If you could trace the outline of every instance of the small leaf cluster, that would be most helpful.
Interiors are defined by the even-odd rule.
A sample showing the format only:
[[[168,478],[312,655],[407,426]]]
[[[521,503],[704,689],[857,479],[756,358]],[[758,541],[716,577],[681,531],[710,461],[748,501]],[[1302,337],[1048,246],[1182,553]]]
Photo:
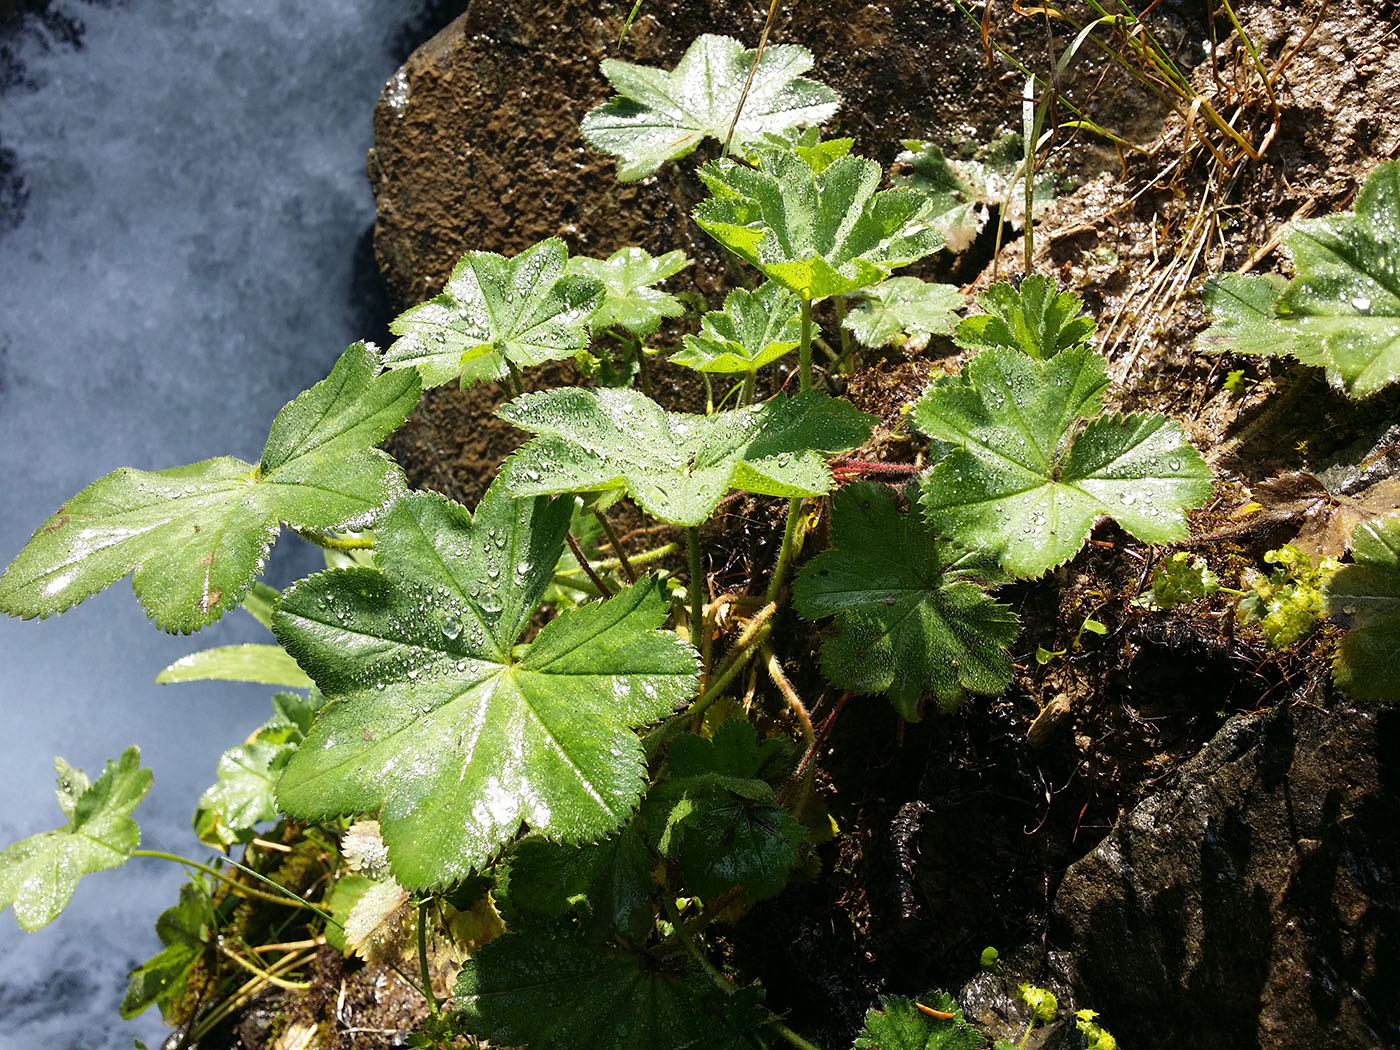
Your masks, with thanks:
[[[1241,621],[1258,625],[1272,645],[1282,648],[1291,645],[1311,633],[1327,610],[1327,591],[1331,579],[1340,566],[1336,559],[1323,559],[1316,565],[1295,546],[1287,546],[1266,552],[1263,560],[1277,567],[1267,575],[1251,571],[1244,583],[1250,589],[1239,602],[1236,613]]]

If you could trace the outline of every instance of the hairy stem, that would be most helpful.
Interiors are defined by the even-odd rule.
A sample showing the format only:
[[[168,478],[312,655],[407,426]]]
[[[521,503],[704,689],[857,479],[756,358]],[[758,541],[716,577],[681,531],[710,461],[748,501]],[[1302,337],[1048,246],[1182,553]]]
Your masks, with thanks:
[[[423,985],[431,1013],[436,1017],[440,1012],[440,1003],[433,989],[427,953],[427,929],[430,900],[425,900],[419,905],[418,914],[417,943],[418,956]]]
[[[592,582],[601,596],[606,598],[612,596],[611,590],[590,565],[586,555],[571,532],[566,532],[566,540],[579,566]]]
[[[797,529],[801,514],[801,497],[794,497],[790,501],[783,537],[775,569],[765,596],[770,603],[777,599],[784,584],[792,559]]]
[[[616,531],[603,512],[595,509],[594,513],[608,539],[609,543],[613,550],[625,575],[631,583],[636,583],[638,574],[628,558]]]
[[[690,631],[691,643],[697,650],[701,650],[704,632],[704,598],[705,580],[701,556],[698,526],[691,526],[686,529],[689,566]]]
[[[739,398],[738,407],[744,407],[753,403],[755,389],[756,375],[756,371],[750,371],[745,374],[740,391]]]
[[[812,302],[804,297],[801,301],[801,340],[799,348],[800,378],[800,389],[804,391],[810,389],[812,384],[811,373],[811,362],[813,327]]]
[[[217,869],[185,857],[161,851],[137,849],[131,852],[131,856],[166,860],[199,870],[225,883],[235,895],[287,906],[315,911],[328,918],[324,913],[285,888],[249,869],[242,868],[280,891],[282,896],[244,885]]]

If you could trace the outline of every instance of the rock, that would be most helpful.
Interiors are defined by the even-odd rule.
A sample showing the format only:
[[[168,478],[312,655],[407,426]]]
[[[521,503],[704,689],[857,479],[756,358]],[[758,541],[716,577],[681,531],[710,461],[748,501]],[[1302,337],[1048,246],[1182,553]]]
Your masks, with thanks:
[[[1066,977],[1080,1005],[1095,1008],[1123,1046],[1160,1050],[1296,1050],[1313,1047],[1346,1050],[1400,1045],[1400,798],[1400,710],[1324,710],[1304,696],[1273,711],[1234,718],[1181,772],[1174,785],[1138,805],[1094,851],[1069,868],[1055,899],[1050,942],[1072,959]]]

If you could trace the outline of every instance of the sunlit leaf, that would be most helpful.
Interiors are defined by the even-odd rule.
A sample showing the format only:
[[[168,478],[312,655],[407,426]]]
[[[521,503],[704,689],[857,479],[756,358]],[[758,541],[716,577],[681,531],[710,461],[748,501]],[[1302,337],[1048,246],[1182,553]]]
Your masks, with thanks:
[[[371,963],[379,962],[392,963],[398,961],[408,950],[416,933],[416,916],[407,891],[392,879],[373,882],[359,895],[350,908],[344,923],[344,949]]]
[[[702,415],[668,412],[637,391],[566,388],[523,395],[502,407],[498,414],[520,428],[539,435],[513,456],[506,484],[517,494],[626,490],[650,515],[674,524],[695,525],[705,520],[731,489],[776,496],[808,496],[826,492],[832,481],[824,457],[853,449],[868,437],[874,419],[845,402],[811,390],[790,399],[782,396],[737,411]]]
[[[960,551],[934,534],[917,511],[901,511],[893,489],[876,483],[856,483],[841,489],[833,499],[831,547],[807,563],[794,586],[793,605],[808,620],[835,616],[835,633],[822,644],[822,665],[827,678],[838,688],[863,693],[886,692],[903,718],[918,718],[921,695],[930,691],[946,710],[957,706],[967,693],[998,694],[1010,681],[1012,668],[1008,647],[1018,634],[1019,620],[1009,608],[993,601],[980,585],[1002,581],[1002,574],[990,559]]]
[[[65,826],[29,837],[0,851],[0,910],[11,905],[20,928],[33,933],[55,919],[67,905],[82,876],[122,865],[140,843],[140,829],[130,815],[151,787],[151,770],[140,768],[139,750],[134,746],[127,749],[117,761],[108,760],[102,775],[92,785],[83,787],[84,775],[60,759],[54,764],[59,773],[59,802],[69,819]]]
[[[1203,504],[1211,489],[1211,472],[1177,426],[1159,415],[1097,416],[1108,380],[1103,360],[1086,347],[1078,345],[1041,363],[1016,350],[995,346],[974,357],[958,376],[940,376],[917,402],[910,419],[931,438],[942,458],[924,478],[921,503],[932,528],[962,545],[994,554],[1006,570],[1019,577],[1036,577],[1078,553],[1097,519],[1110,516],[1131,535],[1147,543],[1173,543],[1186,536],[1185,510]]]
[[[727,293],[723,311],[710,311],[703,316],[701,334],[684,336],[684,349],[671,357],[672,362],[704,372],[731,373],[754,372],[796,348],[801,341],[800,301],[778,283],[767,282],[755,291],[737,288]]]
[[[816,173],[822,172],[836,160],[849,154],[854,144],[853,138],[820,139],[820,128],[813,126],[801,129],[792,128],[782,132],[769,132],[749,143],[746,152],[751,163],[755,162],[758,154],[764,150],[774,149],[790,151],[803,160]]]
[[[692,262],[679,249],[655,257],[640,247],[623,247],[604,260],[575,256],[568,260],[565,272],[590,277],[603,283],[605,290],[603,301],[589,323],[593,331],[600,332],[612,327],[624,328],[639,339],[655,333],[663,319],[682,316],[684,308],[676,297],[653,286],[678,273]]]
[[[847,313],[844,323],[862,345],[875,349],[895,342],[910,349],[923,349],[934,335],[949,336],[957,313],[965,304],[965,299],[955,286],[931,283],[910,277],[893,277],[862,291],[863,298]]]
[[[385,353],[385,366],[391,369],[417,368],[425,386],[436,386],[460,377],[464,387],[479,380],[505,378],[508,360],[520,368],[569,357],[588,345],[588,324],[605,299],[605,284],[595,277],[567,272],[567,251],[561,239],[549,238],[508,259],[493,252],[468,251],[457,264],[441,294],[399,315],[389,327],[398,338]]]
[[[754,1050],[749,1035],[760,1019],[756,995],[750,988],[725,996],[684,952],[661,958],[580,939],[509,933],[483,946],[465,963],[456,983],[456,1001],[467,1029],[496,1045],[544,1050]]]
[[[1206,282],[1205,299],[1216,323],[1201,336],[1201,348],[1245,353],[1288,354],[1307,364],[1325,368],[1329,383],[1352,398],[1366,397],[1400,379],[1400,171],[1400,161],[1382,163],[1371,173],[1357,197],[1355,212],[1295,222],[1283,234],[1283,244],[1292,259],[1297,276],[1285,285],[1281,278],[1226,274]]]
[[[1339,686],[1360,700],[1400,701],[1400,518],[1389,516],[1359,525],[1352,539],[1355,563],[1342,566],[1332,579],[1327,600],[1330,614],[1347,619],[1352,625],[1342,641],[1333,664],[1334,678]]]
[[[85,487],[44,523],[0,578],[0,610],[28,618],[61,612],[130,573],[143,607],[158,627],[186,633],[200,629],[239,604],[259,570],[281,522],[320,531],[365,522],[403,489],[402,473],[389,457],[374,447],[403,422],[419,397],[420,385],[413,373],[376,374],[380,362],[373,348],[358,342],[345,351],[327,379],[303,393],[278,413],[258,466],[228,456],[154,473],[122,468]]]
[[[582,125],[583,138],[593,147],[618,158],[618,178],[627,183],[654,173],[664,162],[687,155],[706,137],[726,141],[756,54],[730,37],[705,34],[696,39],[672,71],[604,59],[601,69],[618,94],[586,115]],[[834,114],[840,100],[834,91],[802,76],[814,63],[809,50],[794,44],[775,44],[764,49],[734,132],[734,145],[740,147],[767,133],[781,131],[800,124],[819,124]]]
[[[698,171],[712,195],[695,209],[696,223],[728,250],[759,268],[766,276],[812,302],[880,283],[895,269],[922,258],[943,246],[942,237],[928,225],[928,203],[922,195],[904,188],[876,192],[882,173],[876,162],[852,155],[839,158],[818,174],[793,153],[770,151],[759,154],[757,168],[726,159],[707,164]]]
[[[261,644],[240,644],[203,650],[181,658],[161,671],[154,679],[159,685],[211,680],[225,680],[268,684],[296,688],[310,687],[311,681],[280,646]]]
[[[961,347],[976,350],[999,346],[1016,349],[1039,361],[1049,358],[1070,347],[1087,345],[1096,328],[1095,320],[1082,314],[1083,301],[1071,292],[1056,292],[1055,283],[1037,273],[1025,277],[1018,286],[1005,282],[996,283],[978,297],[978,303],[986,313],[968,317],[957,325],[955,340]]]
[[[409,890],[447,887],[480,868],[525,824],[547,838],[573,843],[600,839],[619,827],[637,804],[646,779],[642,747],[630,728],[661,718],[694,692],[697,657],[675,634],[658,630],[667,615],[667,601],[651,576],[610,599],[557,616],[522,650],[517,644],[532,618],[562,549],[572,500],[511,499],[499,477],[474,514],[433,494],[417,494],[399,502],[378,526],[380,572],[358,569],[325,572],[288,588],[273,620],[276,635],[330,699],[281,777],[277,797],[287,812],[302,819],[377,812],[394,877]]]

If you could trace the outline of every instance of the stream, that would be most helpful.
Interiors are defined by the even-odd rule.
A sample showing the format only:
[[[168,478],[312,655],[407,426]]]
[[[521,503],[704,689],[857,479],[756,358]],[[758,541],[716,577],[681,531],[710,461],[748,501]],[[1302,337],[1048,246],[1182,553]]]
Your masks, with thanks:
[[[381,327],[384,308],[368,245],[374,205],[363,171],[372,107],[385,80],[442,13],[399,0],[324,0],[312,6],[250,0],[212,5],[188,0],[22,0],[0,14],[0,473],[0,563],[9,562],[43,519],[81,487],[120,465],[160,469],[227,453],[256,462],[273,415],[295,393],[322,378],[346,344]],[[53,795],[52,759],[59,754],[94,777],[129,744],[138,744],[156,784],[137,813],[145,847],[204,857],[189,824],[195,800],[214,777],[216,758],[269,716],[269,687],[222,684],[156,686],[152,678],[166,664],[195,649],[268,637],[241,611],[192,638],[165,635],[149,625],[125,581],[57,619],[28,623],[0,617],[0,697],[7,722],[0,749],[4,780],[0,846],[63,823]],[[8,912],[0,920],[0,1050],[130,1048],[137,1037],[158,1048],[166,1033],[155,1008],[131,1023],[117,1017],[128,969],[161,948],[152,923],[176,899],[182,871],[159,861],[135,860],[122,869],[86,878],[65,915],[36,935],[21,933]],[[268,580],[277,586],[320,566],[320,553],[284,536],[269,565]]]

